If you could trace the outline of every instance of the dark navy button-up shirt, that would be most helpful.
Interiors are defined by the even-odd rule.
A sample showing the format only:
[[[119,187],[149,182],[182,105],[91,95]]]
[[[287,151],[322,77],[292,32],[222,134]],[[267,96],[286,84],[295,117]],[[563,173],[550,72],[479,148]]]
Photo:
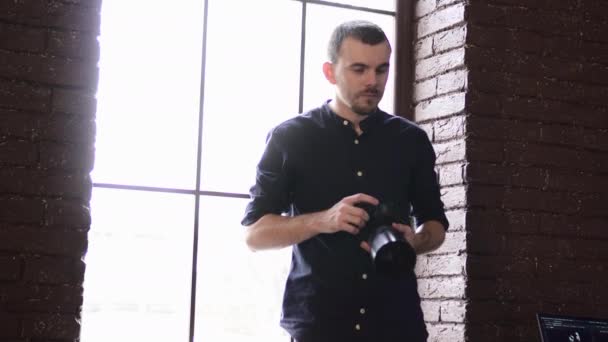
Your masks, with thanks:
[[[411,213],[419,224],[429,220],[436,220],[448,227],[435,172],[435,154],[426,133],[412,122],[378,110],[360,123],[363,134],[357,135],[350,122],[336,115],[327,104],[286,121],[272,130],[268,137],[266,149],[257,168],[256,184],[251,188],[251,200],[246,209],[243,225],[250,225],[266,214],[288,214],[293,215],[316,212],[328,209],[345,197],[358,193],[366,193],[386,203],[397,205],[406,217]],[[344,231],[332,234],[321,234],[293,246],[291,269],[285,287],[281,324],[296,340],[309,341],[425,341],[428,336],[421,311],[414,270],[406,277],[398,279],[387,278],[375,272],[369,254],[361,248],[358,237]]]

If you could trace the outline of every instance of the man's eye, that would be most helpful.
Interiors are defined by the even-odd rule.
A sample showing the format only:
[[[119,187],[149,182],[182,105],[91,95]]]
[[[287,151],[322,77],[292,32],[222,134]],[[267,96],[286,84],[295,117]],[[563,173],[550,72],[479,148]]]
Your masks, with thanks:
[[[364,69],[362,68],[355,68],[352,70],[356,73],[360,74],[364,72]]]

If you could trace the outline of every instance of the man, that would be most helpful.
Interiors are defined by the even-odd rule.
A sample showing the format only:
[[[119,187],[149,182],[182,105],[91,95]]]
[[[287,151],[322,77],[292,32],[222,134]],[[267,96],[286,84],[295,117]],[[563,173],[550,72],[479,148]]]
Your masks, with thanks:
[[[387,114],[378,108],[388,76],[391,47],[383,31],[372,23],[361,21],[342,23],[333,32],[328,49],[329,59],[323,66],[324,75],[336,89],[334,98],[322,106],[279,124],[269,135],[266,149],[258,166],[256,181],[242,224],[247,227],[247,244],[253,251],[293,246],[292,264],[285,288],[281,324],[297,342],[345,342],[355,341],[378,342],[426,342],[427,334],[420,305],[415,275],[412,269],[404,270],[406,277],[389,277],[375,271],[367,243],[357,237],[370,218],[368,212],[357,205],[391,203],[407,216],[410,208],[419,225],[415,233],[405,224],[393,223],[393,228],[400,232],[418,254],[437,249],[443,241],[448,224],[444,211],[434,170],[435,154],[424,131],[405,119]]]

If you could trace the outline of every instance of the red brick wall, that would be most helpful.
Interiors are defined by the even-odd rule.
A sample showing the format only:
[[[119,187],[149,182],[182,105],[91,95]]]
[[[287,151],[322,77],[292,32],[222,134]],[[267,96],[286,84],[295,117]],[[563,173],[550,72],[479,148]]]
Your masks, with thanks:
[[[80,330],[79,318],[82,301],[84,266],[82,259],[87,247],[87,232],[90,226],[89,201],[91,193],[90,171],[93,165],[93,154],[95,101],[94,97],[97,80],[99,13],[100,1],[9,0],[0,2],[0,341],[76,341]]]
[[[471,341],[538,341],[534,317],[537,311],[578,315],[608,317],[608,204],[608,39],[604,34],[608,29],[608,3],[589,0],[578,1],[474,0],[467,7],[467,45],[465,63],[469,72],[466,104],[467,160],[464,177],[467,184],[467,297],[468,301],[466,337]]]
[[[466,1],[418,0],[416,6],[417,30],[414,98],[416,119],[433,139],[438,156],[438,171],[445,203],[449,210],[452,227],[445,246],[423,259],[418,268],[424,307],[432,341],[538,341],[534,314],[539,311],[578,315],[608,317],[608,192],[608,37],[608,3],[589,0],[542,1],[516,0],[472,0]]]
[[[433,139],[438,156],[438,169],[443,195],[452,223],[446,246],[423,258],[418,268],[426,318],[432,341],[536,341],[538,337],[534,314],[540,311],[578,315],[608,317],[608,204],[608,38],[602,33],[608,31],[608,3],[593,1],[472,0],[468,1],[419,0],[416,7],[417,29],[414,99],[416,119]]]

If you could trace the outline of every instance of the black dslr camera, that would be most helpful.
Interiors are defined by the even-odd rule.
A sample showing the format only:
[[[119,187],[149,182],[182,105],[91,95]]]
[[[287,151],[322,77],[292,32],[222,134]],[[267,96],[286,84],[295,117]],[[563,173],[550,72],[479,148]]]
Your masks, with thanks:
[[[400,217],[398,213],[398,208],[394,205],[382,203],[376,206],[366,203],[359,203],[355,205],[367,211],[370,218],[359,234],[362,241],[366,241],[371,248],[371,254],[372,260],[378,273],[393,276],[399,276],[408,274],[408,271],[414,268],[416,261],[416,254],[412,247],[404,238],[403,233],[393,228],[391,223],[411,224],[404,218]]]

